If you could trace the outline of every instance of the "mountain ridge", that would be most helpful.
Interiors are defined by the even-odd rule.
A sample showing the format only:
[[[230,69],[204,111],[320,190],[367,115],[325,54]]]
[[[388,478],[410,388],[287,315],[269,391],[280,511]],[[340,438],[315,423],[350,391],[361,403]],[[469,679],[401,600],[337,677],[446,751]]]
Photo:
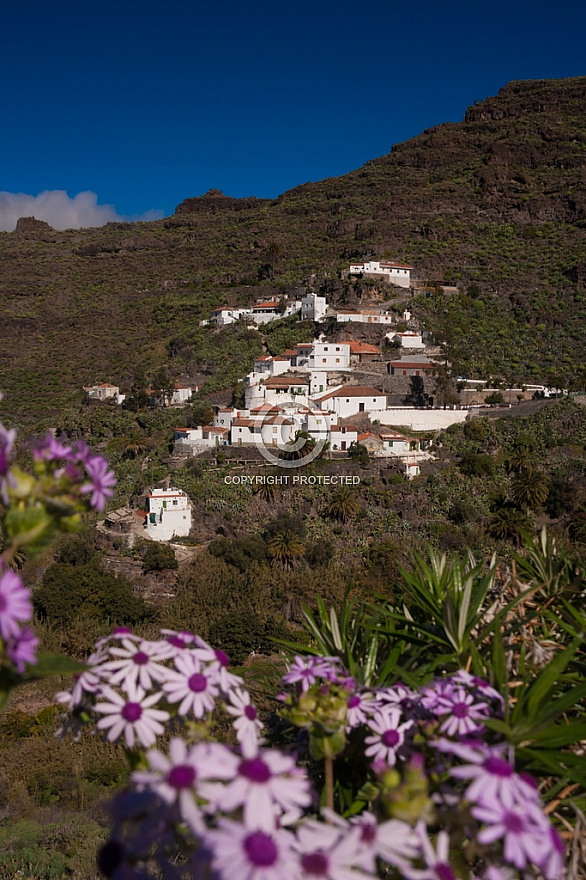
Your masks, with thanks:
[[[580,305],[586,274],[586,76],[564,80],[515,81],[504,86],[497,94],[467,108],[462,122],[443,123],[393,147],[390,152],[345,175],[302,184],[273,199],[235,199],[215,191],[182,201],[173,216],[152,222],[112,223],[93,229],[57,231],[25,222],[19,230],[0,235],[0,316],[5,331],[0,337],[0,388],[17,396],[19,417],[36,407],[45,412],[79,403],[81,386],[101,379],[128,386],[139,364],[149,371],[166,362],[172,372],[181,366],[170,361],[170,348],[200,351],[199,321],[226,298],[238,303],[254,297],[255,284],[289,290],[311,275],[329,278],[329,295],[334,303],[345,291],[334,281],[347,261],[385,255],[414,265],[420,278],[449,280],[464,290],[478,289],[488,310],[496,310],[503,320],[564,331],[569,341],[562,355],[581,364],[586,360],[586,314]],[[74,338],[84,350],[76,360],[70,349]],[[526,374],[533,375],[539,363],[534,359]]]

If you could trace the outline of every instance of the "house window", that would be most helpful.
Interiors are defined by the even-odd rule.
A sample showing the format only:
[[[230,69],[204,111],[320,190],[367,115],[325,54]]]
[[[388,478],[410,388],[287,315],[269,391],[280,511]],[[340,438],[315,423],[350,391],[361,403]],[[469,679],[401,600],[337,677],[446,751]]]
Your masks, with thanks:
[[[340,363],[340,358],[336,358],[336,363]]]

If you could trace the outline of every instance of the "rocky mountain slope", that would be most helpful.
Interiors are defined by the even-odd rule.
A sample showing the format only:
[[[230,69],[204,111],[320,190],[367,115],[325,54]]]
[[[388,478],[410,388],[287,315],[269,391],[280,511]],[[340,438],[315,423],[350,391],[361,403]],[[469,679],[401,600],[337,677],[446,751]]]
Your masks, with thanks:
[[[0,385],[16,422],[79,404],[81,384],[110,380],[128,387],[137,368],[148,371],[170,361],[174,351],[188,351],[197,366],[198,348],[204,341],[197,324],[217,304],[255,299],[260,278],[265,288],[298,284],[312,272],[333,277],[352,258],[386,255],[412,263],[423,280],[451,280],[504,318],[563,335],[562,356],[577,363],[586,362],[586,311],[582,311],[586,281],[586,78],[509,83],[499,94],[469,108],[462,122],[435,126],[348,175],[299,186],[274,200],[229,198],[216,191],[183,201],[172,217],[151,223],[111,224],[101,228],[57,232],[43,224],[22,220],[14,233],[0,233]]]

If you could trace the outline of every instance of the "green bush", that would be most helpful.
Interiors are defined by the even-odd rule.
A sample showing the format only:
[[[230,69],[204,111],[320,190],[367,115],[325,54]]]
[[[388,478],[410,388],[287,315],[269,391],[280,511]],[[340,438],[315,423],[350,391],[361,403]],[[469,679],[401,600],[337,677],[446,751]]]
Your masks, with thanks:
[[[176,570],[178,566],[174,551],[169,545],[157,542],[150,542],[147,545],[143,563],[144,572],[168,570]]]
[[[66,625],[78,617],[99,620],[112,625],[134,625],[139,622],[149,619],[151,612],[144,602],[133,595],[131,585],[122,577],[117,577],[104,571],[96,560],[82,566],[59,563],[50,566],[44,574],[41,586],[33,595],[33,601],[36,613],[43,619],[55,624]]]

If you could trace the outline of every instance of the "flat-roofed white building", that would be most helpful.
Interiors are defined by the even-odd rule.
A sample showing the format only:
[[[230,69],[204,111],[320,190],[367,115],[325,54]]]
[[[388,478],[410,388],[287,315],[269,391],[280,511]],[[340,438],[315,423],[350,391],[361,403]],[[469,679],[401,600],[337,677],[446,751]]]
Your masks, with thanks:
[[[421,334],[414,331],[403,331],[405,332],[389,333],[386,334],[386,338],[393,342],[398,342],[402,348],[411,349],[421,349],[426,347]]]
[[[168,541],[175,537],[188,537],[191,527],[191,507],[189,498],[182,490],[175,488],[167,489],[154,489],[147,493],[147,507],[145,525],[149,538],[158,541]]]
[[[347,274],[357,276],[381,278],[388,283],[407,288],[410,286],[410,273],[413,267],[407,264],[389,260],[383,260],[381,261],[369,261],[362,263],[354,263],[350,265]]]
[[[314,293],[308,293],[301,301],[301,320],[322,321],[327,312],[328,305],[325,297],[321,297]]]
[[[386,409],[387,403],[387,395],[371,386],[344,385],[335,390],[315,397],[314,402],[322,409],[337,413],[338,419],[345,419],[360,413],[366,413],[376,410]]]

